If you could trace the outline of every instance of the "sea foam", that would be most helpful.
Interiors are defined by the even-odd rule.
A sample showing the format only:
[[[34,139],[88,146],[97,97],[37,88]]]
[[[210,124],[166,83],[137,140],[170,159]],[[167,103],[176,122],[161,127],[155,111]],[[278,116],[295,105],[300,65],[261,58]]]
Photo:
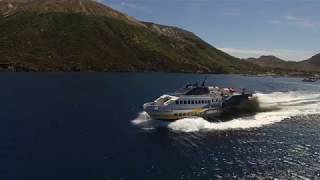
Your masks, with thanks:
[[[207,120],[200,117],[185,118],[170,123],[156,120],[152,120],[145,112],[140,113],[137,118],[132,121],[133,124],[139,126],[145,130],[154,129],[158,127],[166,127],[172,130],[177,131],[188,132],[205,131],[222,130],[243,129],[258,128],[276,123],[288,118],[296,116],[314,114],[320,114],[320,93],[301,91],[291,92],[275,92],[267,94],[263,93],[256,93],[254,96],[258,99],[260,107],[262,111],[250,116],[241,117],[237,117],[228,121],[222,122],[211,122]]]

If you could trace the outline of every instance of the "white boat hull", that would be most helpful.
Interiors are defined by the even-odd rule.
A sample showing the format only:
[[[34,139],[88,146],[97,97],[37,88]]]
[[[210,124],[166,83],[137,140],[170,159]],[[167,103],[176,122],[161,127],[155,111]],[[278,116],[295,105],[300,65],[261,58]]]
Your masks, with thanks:
[[[211,115],[213,116],[221,114],[221,111],[216,109],[205,109],[201,108],[203,109],[182,110],[164,111],[146,111],[146,112],[152,119],[163,120],[172,121],[185,118],[196,117],[201,117],[209,115]]]

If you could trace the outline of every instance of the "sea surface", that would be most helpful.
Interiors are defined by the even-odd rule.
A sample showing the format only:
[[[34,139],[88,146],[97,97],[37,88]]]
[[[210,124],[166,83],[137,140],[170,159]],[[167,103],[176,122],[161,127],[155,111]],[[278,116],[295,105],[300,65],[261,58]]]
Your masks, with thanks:
[[[223,87],[246,88],[255,92],[261,106],[265,111],[233,117],[226,121],[210,122],[201,118],[186,118],[171,123],[152,120],[142,110],[143,103],[153,100],[163,94],[174,91],[189,82],[202,81],[205,75],[149,73],[5,73],[0,75],[0,179],[5,180],[90,179],[135,179],[139,180],[148,179],[275,179],[320,179],[320,83],[307,83],[298,78],[249,77],[234,75],[208,75],[207,83]]]

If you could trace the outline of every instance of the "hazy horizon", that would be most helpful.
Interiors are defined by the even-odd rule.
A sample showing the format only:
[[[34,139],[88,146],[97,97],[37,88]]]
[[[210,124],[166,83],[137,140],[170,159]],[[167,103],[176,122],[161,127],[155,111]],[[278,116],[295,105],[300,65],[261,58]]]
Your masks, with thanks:
[[[193,32],[212,45],[234,56],[241,58],[258,57],[262,55],[273,55],[285,60],[289,60],[296,61],[305,60],[320,52],[320,50],[317,46],[320,39],[320,15],[318,9],[320,9],[320,2],[313,0],[302,1],[292,0],[293,1],[285,0],[280,2],[273,0],[264,0],[258,1],[248,0],[238,1],[234,0],[226,1],[216,1],[202,0],[198,1],[192,0],[176,0],[170,1],[164,0],[120,0],[99,0],[107,5],[143,21],[149,21],[161,24],[180,27]]]

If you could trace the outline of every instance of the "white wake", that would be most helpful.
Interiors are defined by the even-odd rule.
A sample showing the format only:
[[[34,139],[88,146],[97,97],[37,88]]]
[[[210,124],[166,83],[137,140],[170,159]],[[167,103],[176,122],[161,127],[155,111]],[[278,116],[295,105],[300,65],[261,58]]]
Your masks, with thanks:
[[[252,116],[236,118],[226,122],[210,122],[204,119],[199,117],[191,118],[186,118],[178,120],[174,122],[169,123],[156,120],[152,120],[145,112],[140,113],[137,118],[132,121],[132,123],[145,129],[153,129],[159,127],[167,127],[172,130],[186,132],[204,131],[217,130],[240,129],[258,128],[264,126],[273,124],[281,121],[288,118],[296,116],[314,114],[320,114],[320,93],[302,91],[292,92],[276,92],[268,94],[260,93],[255,94],[259,101],[260,107],[263,109],[274,109],[271,111],[259,112]]]

